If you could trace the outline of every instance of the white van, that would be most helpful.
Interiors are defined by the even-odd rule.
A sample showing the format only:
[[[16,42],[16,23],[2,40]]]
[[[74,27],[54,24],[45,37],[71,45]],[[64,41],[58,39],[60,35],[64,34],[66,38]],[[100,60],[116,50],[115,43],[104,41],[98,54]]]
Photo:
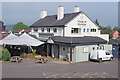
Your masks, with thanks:
[[[111,60],[109,61],[113,60],[113,56],[112,53],[108,52],[106,52],[103,50],[92,50],[90,54],[90,60],[96,60],[100,62],[102,62],[104,60]]]

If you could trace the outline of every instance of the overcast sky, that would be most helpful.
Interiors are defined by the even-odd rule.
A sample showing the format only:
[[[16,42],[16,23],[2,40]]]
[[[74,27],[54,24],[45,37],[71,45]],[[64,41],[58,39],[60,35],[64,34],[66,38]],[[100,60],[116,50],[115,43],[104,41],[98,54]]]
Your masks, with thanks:
[[[61,2],[63,3],[57,2],[3,2],[2,5],[2,19],[6,25],[11,24],[16,24],[18,22],[23,22],[27,25],[31,25],[32,24],[39,19],[40,19],[40,11],[43,10],[47,10],[48,15],[53,15],[57,13],[57,7],[59,6],[63,6],[65,10],[65,13],[73,13],[73,10],[74,6],[79,6],[80,10],[81,11],[85,12],[94,22],[96,18],[97,19],[98,19],[100,24],[103,26],[106,26],[111,25],[113,27],[118,25],[118,3],[116,2]]]

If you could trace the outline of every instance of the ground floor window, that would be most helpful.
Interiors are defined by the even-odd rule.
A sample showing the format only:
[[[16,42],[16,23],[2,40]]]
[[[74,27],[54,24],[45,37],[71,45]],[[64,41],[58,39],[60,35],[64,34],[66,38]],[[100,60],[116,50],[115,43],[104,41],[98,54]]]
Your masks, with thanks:
[[[88,47],[83,47],[83,51],[84,53],[88,53]]]

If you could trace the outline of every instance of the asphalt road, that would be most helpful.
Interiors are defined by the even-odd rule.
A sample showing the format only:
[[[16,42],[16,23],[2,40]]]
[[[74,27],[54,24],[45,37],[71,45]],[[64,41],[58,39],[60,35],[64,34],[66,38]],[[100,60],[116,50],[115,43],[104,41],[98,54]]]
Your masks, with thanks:
[[[48,62],[50,63],[42,64],[36,64],[35,65],[34,60],[26,60],[25,62],[17,63],[3,62],[2,67],[2,77],[5,78],[118,78],[118,61],[116,60],[110,61],[106,61],[101,63],[95,62],[86,62],[74,64],[68,64],[54,63]]]

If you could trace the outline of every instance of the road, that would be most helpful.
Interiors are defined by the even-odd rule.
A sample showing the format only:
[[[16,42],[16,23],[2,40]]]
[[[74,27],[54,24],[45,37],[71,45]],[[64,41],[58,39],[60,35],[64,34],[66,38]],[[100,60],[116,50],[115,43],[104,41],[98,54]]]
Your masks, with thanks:
[[[118,61],[116,60],[110,61],[106,61],[101,63],[95,62],[88,62],[90,61],[86,62],[73,64],[65,64],[53,63],[49,62],[45,64],[35,64],[33,60],[29,60],[27,61],[26,59],[26,61],[19,63],[13,63],[7,62],[3,62],[2,67],[2,77],[5,78],[118,78]]]

